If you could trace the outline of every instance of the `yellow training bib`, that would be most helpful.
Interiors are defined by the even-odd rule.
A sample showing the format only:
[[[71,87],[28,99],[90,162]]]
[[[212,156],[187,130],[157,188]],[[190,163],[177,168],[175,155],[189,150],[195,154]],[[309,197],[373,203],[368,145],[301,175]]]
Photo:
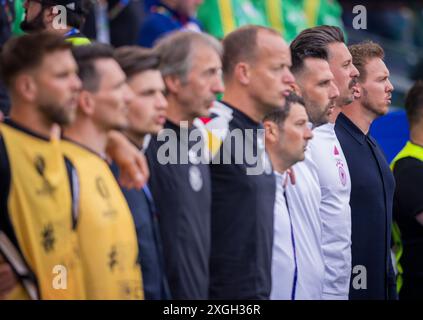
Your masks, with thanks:
[[[138,253],[138,247],[135,228],[131,212],[118,184],[109,168],[108,164],[99,156],[91,151],[70,141],[61,141],[62,147],[65,155],[77,169],[80,185],[79,214],[77,230],[80,244],[88,299],[143,299],[143,292],[140,266],[137,261]]]
[[[79,258],[77,236],[73,228],[72,207],[70,183],[63,156],[58,141],[48,141],[4,123],[0,123],[0,132],[4,141],[10,166],[10,186],[7,203],[7,213],[19,246],[18,250],[36,279],[39,297],[43,299],[85,299],[81,267],[81,262]]]

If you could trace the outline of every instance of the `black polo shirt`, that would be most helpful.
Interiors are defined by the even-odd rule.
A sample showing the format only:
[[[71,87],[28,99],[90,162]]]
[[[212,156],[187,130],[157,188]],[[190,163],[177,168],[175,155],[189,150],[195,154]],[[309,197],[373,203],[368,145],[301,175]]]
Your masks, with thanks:
[[[247,169],[257,168],[257,162],[247,156],[251,150],[257,155],[259,149],[264,151],[263,136],[258,138],[258,131],[264,129],[262,125],[254,121],[237,109],[226,104],[221,104],[222,108],[231,109],[232,119],[226,123],[229,132],[220,148],[220,162],[214,158],[210,166],[212,179],[212,244],[210,270],[210,299],[269,299],[271,287],[271,263],[273,239],[273,215],[276,187],[275,177],[268,157],[264,164],[266,171],[256,175],[247,174]],[[223,157],[225,152],[230,152],[230,164],[223,164]],[[234,135],[241,134],[243,141],[233,138],[230,143],[231,133]],[[215,113],[210,121],[215,121],[220,117]],[[242,143],[244,149],[239,149]]]
[[[209,273],[210,235],[211,196],[210,175],[208,163],[192,163],[199,159],[192,159],[194,153],[189,151],[195,143],[186,140],[192,129],[182,129],[182,135],[179,126],[167,121],[162,132],[157,137],[153,137],[149,145],[146,153],[150,170],[150,178],[149,185],[156,203],[163,245],[163,249],[165,260],[165,267],[172,297],[176,299],[208,299]],[[163,141],[159,141],[165,136],[164,132],[174,132],[173,139],[168,137]],[[163,165],[161,158],[169,155],[172,161]]]
[[[347,162],[351,178],[351,195],[350,199],[352,226],[352,272],[349,299],[386,299],[395,297],[395,280],[391,258],[390,249],[392,214],[392,207],[395,183],[392,173],[382,151],[373,137],[365,134],[347,117],[342,112],[337,119],[335,127],[336,134],[344,152]],[[364,289],[362,282],[354,281],[357,276],[367,283]],[[363,277],[362,266],[367,274]]]

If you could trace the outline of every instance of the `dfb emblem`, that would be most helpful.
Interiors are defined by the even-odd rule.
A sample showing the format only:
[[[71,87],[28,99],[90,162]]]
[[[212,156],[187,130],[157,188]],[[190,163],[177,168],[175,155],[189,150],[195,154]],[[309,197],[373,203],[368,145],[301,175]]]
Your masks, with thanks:
[[[336,164],[338,168],[339,173],[339,177],[342,185],[345,186],[347,183],[347,176],[346,172],[344,168],[344,165],[341,160],[337,160],[337,164]]]
[[[189,178],[190,184],[193,190],[197,192],[201,190],[203,185],[203,182],[201,172],[197,166],[191,166],[189,169]]]

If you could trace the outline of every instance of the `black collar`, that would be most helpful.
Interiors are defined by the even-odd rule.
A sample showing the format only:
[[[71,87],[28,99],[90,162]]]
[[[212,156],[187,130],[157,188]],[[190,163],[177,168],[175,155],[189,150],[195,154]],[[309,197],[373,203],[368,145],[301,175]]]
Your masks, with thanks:
[[[240,119],[246,123],[248,125],[245,127],[250,128],[260,128],[262,127],[261,123],[259,123],[254,120],[244,113],[237,108],[230,104],[224,101],[220,101],[220,102],[233,110],[233,114],[234,118],[236,118]]]
[[[69,138],[64,136],[62,136],[62,140],[75,145],[98,157],[107,163],[107,159],[103,156],[95,151],[89,147],[84,145]]]
[[[42,135],[33,131],[32,130],[17,123],[11,119],[10,118],[6,118],[3,122],[13,128],[23,132],[36,138],[46,141],[50,141],[50,138]]]
[[[343,127],[359,144],[363,145],[366,141],[366,140],[370,142],[373,146],[377,147],[377,144],[374,138],[369,134],[364,134],[359,127],[356,126],[346,115],[341,112],[338,117],[336,123]]]

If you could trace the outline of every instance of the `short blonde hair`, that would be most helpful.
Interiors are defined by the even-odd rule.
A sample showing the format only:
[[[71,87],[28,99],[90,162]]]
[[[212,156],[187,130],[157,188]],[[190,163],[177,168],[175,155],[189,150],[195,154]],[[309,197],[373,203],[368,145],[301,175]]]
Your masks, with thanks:
[[[366,80],[367,74],[365,67],[370,60],[374,58],[379,58],[383,60],[384,58],[384,51],[382,47],[378,44],[371,41],[366,41],[358,44],[355,44],[348,47],[350,52],[352,56],[354,66],[357,68],[360,73],[358,80],[359,82],[363,82]]]

